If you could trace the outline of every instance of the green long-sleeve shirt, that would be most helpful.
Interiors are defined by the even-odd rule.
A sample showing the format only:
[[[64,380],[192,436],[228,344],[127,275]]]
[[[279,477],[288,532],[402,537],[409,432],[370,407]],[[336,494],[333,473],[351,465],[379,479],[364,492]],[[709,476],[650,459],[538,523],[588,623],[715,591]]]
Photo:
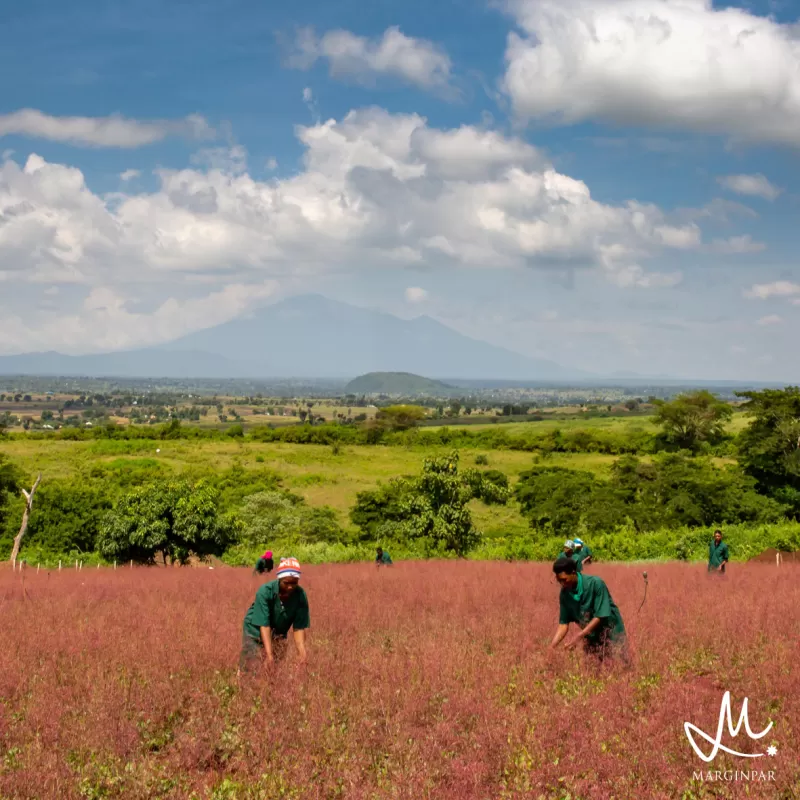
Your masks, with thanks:
[[[717,545],[713,539],[709,545],[709,553],[708,570],[711,571],[711,570],[719,567],[723,562],[727,562],[729,559],[729,552],[728,545],[722,541]]]

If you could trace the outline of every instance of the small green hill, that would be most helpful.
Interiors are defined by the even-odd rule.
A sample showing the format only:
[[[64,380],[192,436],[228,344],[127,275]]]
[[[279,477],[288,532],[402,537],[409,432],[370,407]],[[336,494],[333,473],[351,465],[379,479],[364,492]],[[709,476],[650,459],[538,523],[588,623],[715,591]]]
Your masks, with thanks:
[[[400,372],[372,372],[356,378],[348,383],[344,390],[349,394],[379,394],[405,396],[419,394],[435,394],[445,392],[453,388],[445,383],[410,373]]]

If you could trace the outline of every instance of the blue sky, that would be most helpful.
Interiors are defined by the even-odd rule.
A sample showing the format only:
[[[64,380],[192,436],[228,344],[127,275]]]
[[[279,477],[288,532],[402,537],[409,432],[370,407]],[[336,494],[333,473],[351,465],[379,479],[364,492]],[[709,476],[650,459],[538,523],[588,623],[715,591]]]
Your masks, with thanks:
[[[469,335],[594,372],[632,371],[711,379],[796,380],[800,360],[793,345],[800,331],[800,278],[796,232],[800,207],[800,2],[758,2],[727,7],[700,0],[542,0],[268,4],[261,2],[33,2],[5,9],[0,34],[0,153],[0,353],[53,349],[75,353],[146,346],[233,318],[292,294],[310,291],[408,317],[427,313]]]

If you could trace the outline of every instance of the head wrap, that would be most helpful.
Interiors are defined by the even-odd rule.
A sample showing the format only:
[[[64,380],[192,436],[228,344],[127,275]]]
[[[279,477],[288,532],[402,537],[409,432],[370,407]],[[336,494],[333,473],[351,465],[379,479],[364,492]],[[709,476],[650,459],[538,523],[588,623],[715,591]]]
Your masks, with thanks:
[[[272,559],[273,555],[272,551],[268,550],[263,554],[262,558],[265,559]]]
[[[573,540],[567,540],[564,544],[564,549],[574,549],[574,544],[575,544]]]
[[[278,580],[285,578],[292,577],[300,578],[301,576],[300,564],[296,558],[290,557],[281,559],[279,565],[276,575]]]
[[[579,538],[575,538],[573,541],[574,545],[580,545],[582,546],[584,544],[582,540]]]

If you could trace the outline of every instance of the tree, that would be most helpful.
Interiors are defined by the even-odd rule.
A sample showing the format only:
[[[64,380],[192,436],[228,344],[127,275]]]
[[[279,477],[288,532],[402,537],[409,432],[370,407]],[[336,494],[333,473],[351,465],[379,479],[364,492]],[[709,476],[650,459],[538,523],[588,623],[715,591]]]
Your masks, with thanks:
[[[132,560],[142,563],[154,563],[157,554],[161,554],[166,562],[186,563],[191,555],[202,557],[221,554],[234,539],[237,532],[237,525],[232,519],[220,517],[217,508],[218,492],[203,481],[193,483],[188,481],[170,482],[159,481],[135,489],[121,498],[113,509],[105,515],[101,524],[98,548],[105,558],[123,561]]]
[[[425,409],[419,406],[411,405],[392,405],[379,410],[376,415],[375,421],[375,425],[383,430],[396,431],[407,430],[417,426],[420,421],[426,418],[427,414]]]
[[[39,474],[36,479],[30,491],[23,488],[20,489],[24,497],[25,501],[21,525],[18,533],[14,540],[13,546],[10,559],[12,565],[16,565],[17,556],[18,556],[22,540],[27,530],[31,511],[36,490],[40,483],[41,479],[41,474]]]
[[[731,419],[733,412],[732,407],[706,390],[679,395],[671,401],[655,400],[656,410],[654,422],[662,426],[664,438],[682,449],[694,451],[704,443],[714,444],[725,438],[725,425]]]
[[[467,504],[474,499],[489,504],[504,504],[509,500],[508,477],[496,470],[480,471],[471,469],[458,473],[459,454],[453,451],[448,457],[426,459],[420,476],[396,478],[374,490],[359,493],[350,515],[352,522],[362,530],[362,538],[376,539],[387,538],[417,540],[430,554],[450,552],[462,557],[479,543],[481,536],[473,524]]]
[[[487,478],[479,471],[470,469],[458,474],[459,453],[454,451],[447,456],[424,459],[422,474],[410,482],[410,497],[404,505],[405,518],[404,531],[410,538],[421,540],[429,551],[452,552],[461,558],[480,543],[481,535],[473,523],[468,504],[472,499],[480,499],[488,504],[505,504],[509,498],[508,489]]]
[[[283,490],[274,490],[256,493],[245,498],[239,514],[242,525],[241,541],[252,546],[259,546],[269,542],[280,541],[296,541],[310,543],[340,541],[343,532],[337,521],[335,512],[329,507],[316,508],[307,506],[302,497]]]
[[[2,530],[5,524],[8,504],[10,497],[16,494],[19,489],[19,481],[20,477],[17,468],[0,452],[0,530]]]
[[[795,517],[800,516],[800,387],[788,387],[782,390],[771,389],[737,393],[738,397],[748,398],[743,408],[752,420],[740,434],[737,441],[739,462],[746,473],[754,478],[760,491],[770,495],[790,506]]]

